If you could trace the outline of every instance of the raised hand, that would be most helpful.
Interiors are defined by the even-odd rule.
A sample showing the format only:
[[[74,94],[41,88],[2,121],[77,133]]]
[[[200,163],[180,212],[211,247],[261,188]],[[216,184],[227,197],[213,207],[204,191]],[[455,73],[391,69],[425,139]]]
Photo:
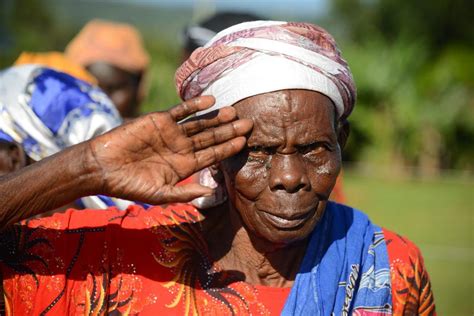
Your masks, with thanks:
[[[179,186],[175,186],[179,181],[204,168],[238,153],[244,146],[246,141],[244,135],[252,129],[252,120],[236,120],[235,110],[230,107],[221,109],[218,114],[189,120],[181,124],[177,123],[195,112],[208,108],[214,103],[214,97],[202,96],[185,102],[174,107],[167,111],[152,113],[134,120],[90,141],[91,155],[102,177],[102,194],[132,200],[137,200],[153,204],[159,204],[171,202],[186,202],[198,197],[212,194],[213,190],[195,183]]]

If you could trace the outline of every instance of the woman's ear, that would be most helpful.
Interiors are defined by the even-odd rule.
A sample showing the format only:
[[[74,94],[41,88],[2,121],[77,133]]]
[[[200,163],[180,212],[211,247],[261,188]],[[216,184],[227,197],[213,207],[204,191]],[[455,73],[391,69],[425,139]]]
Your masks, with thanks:
[[[24,167],[29,164],[29,160],[23,149],[21,145],[13,142],[0,142],[0,174],[6,174],[20,169]]]
[[[341,149],[342,150],[345,146],[349,136],[350,132],[350,125],[349,121],[345,120],[338,123],[338,142]]]

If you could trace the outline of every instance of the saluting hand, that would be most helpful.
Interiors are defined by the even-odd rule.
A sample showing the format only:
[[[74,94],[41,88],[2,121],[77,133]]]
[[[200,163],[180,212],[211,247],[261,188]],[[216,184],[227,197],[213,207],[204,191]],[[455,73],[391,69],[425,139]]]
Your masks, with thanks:
[[[245,145],[246,140],[243,136],[251,130],[253,121],[246,119],[236,120],[236,111],[231,107],[222,108],[217,115],[193,119],[180,124],[178,122],[198,111],[208,108],[214,104],[214,98],[210,96],[203,96],[185,102],[174,107],[167,111],[151,113],[136,119],[90,141],[90,155],[96,170],[99,170],[101,181],[101,193],[111,196],[157,204],[172,202],[186,202],[198,197],[212,194],[214,190],[196,183],[176,186],[179,181],[204,168],[238,153]]]

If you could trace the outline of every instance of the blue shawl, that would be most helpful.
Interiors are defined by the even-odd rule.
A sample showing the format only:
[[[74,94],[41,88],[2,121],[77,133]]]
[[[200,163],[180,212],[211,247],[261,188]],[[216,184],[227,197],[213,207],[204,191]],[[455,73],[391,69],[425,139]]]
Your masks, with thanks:
[[[391,315],[391,309],[392,299],[391,294],[390,271],[387,249],[381,228],[371,223],[367,216],[361,212],[352,208],[332,202],[328,202],[324,216],[311,235],[307,250],[301,266],[281,315]]]

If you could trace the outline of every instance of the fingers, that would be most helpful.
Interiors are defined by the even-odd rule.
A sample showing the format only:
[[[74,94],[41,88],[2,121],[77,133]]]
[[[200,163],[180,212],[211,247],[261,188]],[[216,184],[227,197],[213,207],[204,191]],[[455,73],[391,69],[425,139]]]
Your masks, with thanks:
[[[214,111],[198,117],[194,117],[181,124],[182,129],[183,129],[187,136],[192,136],[204,130],[217,126],[230,122],[236,118],[236,110],[232,107],[224,107],[218,111]]]
[[[214,97],[210,96],[199,96],[201,97],[194,98],[184,102],[171,108],[168,112],[175,121],[181,120],[201,110],[207,109],[213,105],[215,101]]]
[[[242,119],[214,128],[205,131],[195,135],[191,137],[193,144],[194,151],[198,151],[216,144],[219,144],[226,141],[236,137],[244,135],[249,132],[252,127],[252,121],[248,119]]]
[[[167,186],[162,189],[156,197],[156,201],[153,201],[153,203],[157,204],[181,202],[188,202],[196,198],[213,195],[214,190],[210,188],[196,183],[191,183],[193,184],[189,184],[178,186]]]
[[[200,170],[232,156],[236,154],[243,149],[246,143],[246,138],[242,136],[239,136],[218,145],[212,146],[196,152],[195,154],[197,162],[195,171]]]

